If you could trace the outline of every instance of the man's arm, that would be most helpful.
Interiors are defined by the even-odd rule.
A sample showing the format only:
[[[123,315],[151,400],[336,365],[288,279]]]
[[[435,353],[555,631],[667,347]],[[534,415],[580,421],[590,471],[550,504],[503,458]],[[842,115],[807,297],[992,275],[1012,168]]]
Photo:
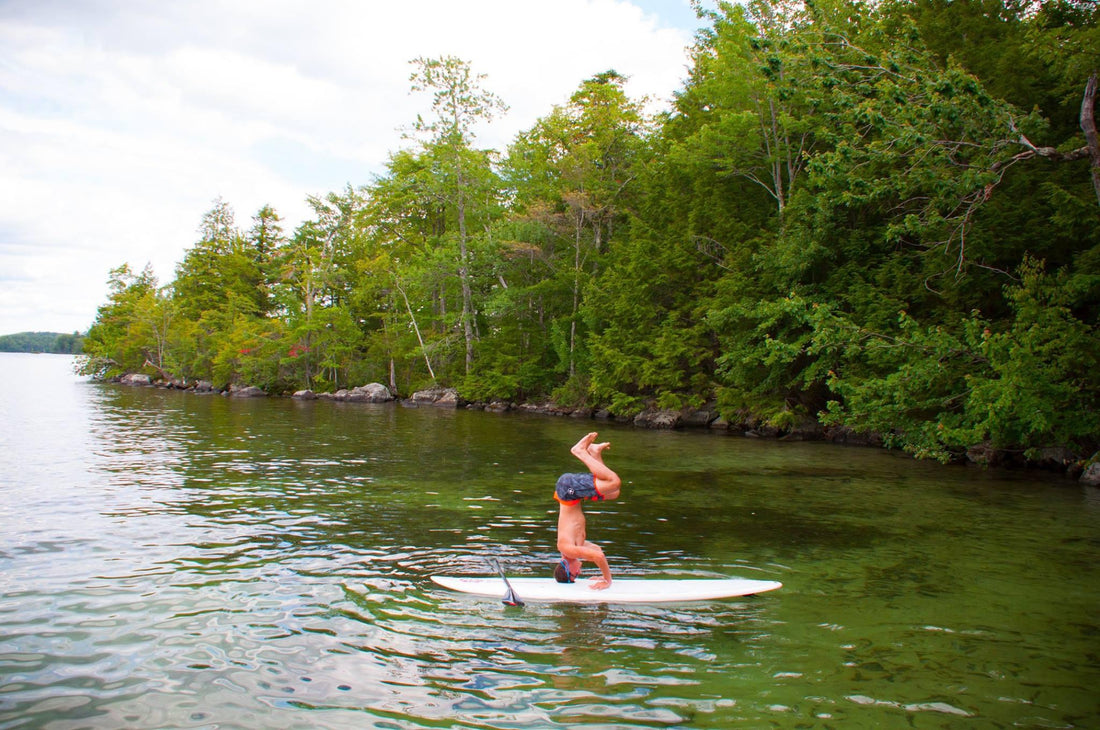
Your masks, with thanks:
[[[564,544],[559,540],[558,548],[565,558],[573,558],[594,563],[601,570],[602,577],[592,579],[591,587],[597,589],[607,588],[613,582],[608,562],[602,549],[594,543],[587,541],[581,545],[571,544]]]

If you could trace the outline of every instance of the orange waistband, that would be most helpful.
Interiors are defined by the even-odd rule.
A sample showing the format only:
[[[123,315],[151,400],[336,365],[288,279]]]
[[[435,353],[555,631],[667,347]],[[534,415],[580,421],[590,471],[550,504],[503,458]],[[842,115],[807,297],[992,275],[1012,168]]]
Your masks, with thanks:
[[[567,506],[574,506],[580,504],[582,500],[579,499],[575,500],[564,500],[560,498],[557,494],[556,489],[553,495],[555,500],[561,504]]]

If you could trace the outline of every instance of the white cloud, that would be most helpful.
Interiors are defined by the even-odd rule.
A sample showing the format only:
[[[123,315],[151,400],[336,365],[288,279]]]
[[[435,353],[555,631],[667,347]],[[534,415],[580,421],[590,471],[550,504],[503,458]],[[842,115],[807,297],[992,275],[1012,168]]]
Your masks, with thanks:
[[[629,77],[628,92],[635,98],[646,95],[663,105],[684,78],[692,27],[672,27],[627,0],[423,0],[397,4],[367,0],[253,0],[150,3],[137,0],[101,0],[76,4],[41,0],[10,0],[0,6],[0,334],[24,330],[73,330],[88,327],[105,295],[108,270],[126,262],[139,269],[150,261],[163,282],[172,278],[174,264],[194,242],[201,217],[219,195],[234,207],[241,228],[265,202],[277,208],[289,231],[307,215],[306,196],[366,183],[404,143],[400,133],[429,102],[408,93],[409,60],[418,56],[458,55],[488,77],[485,85],[509,103],[510,113],[485,130],[480,143],[500,149],[594,74],[612,68]]]

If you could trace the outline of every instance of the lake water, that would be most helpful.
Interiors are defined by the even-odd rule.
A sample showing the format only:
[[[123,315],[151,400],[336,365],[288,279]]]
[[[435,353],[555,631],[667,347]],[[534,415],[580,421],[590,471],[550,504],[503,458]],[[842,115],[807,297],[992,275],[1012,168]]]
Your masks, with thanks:
[[[722,434],[648,431],[563,418],[274,399],[248,400],[88,383],[72,375],[69,357],[0,354],[0,728],[578,728],[991,728],[1100,727],[1100,490],[1038,473],[1008,473],[925,463],[878,450],[742,439]],[[589,537],[604,546],[618,577],[742,577],[782,580],[782,590],[745,599],[665,606],[535,605],[520,609],[434,587],[430,574],[487,575],[495,558],[514,574],[549,575],[555,557],[553,483],[559,472],[578,468],[567,448],[592,427],[613,443],[606,460],[625,479],[621,500],[589,508]]]

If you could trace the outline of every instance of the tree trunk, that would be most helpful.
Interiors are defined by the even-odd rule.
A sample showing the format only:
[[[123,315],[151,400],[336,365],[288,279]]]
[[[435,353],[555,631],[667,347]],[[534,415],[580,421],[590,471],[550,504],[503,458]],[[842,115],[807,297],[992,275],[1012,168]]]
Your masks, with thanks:
[[[474,351],[474,343],[472,295],[469,279],[468,266],[467,235],[465,215],[465,202],[464,191],[460,188],[463,184],[461,170],[458,177],[458,183],[460,187],[457,206],[460,250],[459,273],[463,298],[462,311],[461,315],[465,340],[465,365],[466,375],[470,374],[472,368]]]
[[[162,380],[171,382],[175,379],[173,375],[169,373],[159,365],[152,362],[147,356],[144,363],[144,367],[151,367],[157,370]]]
[[[576,208],[574,220],[574,266],[573,297],[570,321],[569,352],[569,360],[568,371],[571,378],[575,375],[576,324],[580,300],[580,280],[582,260],[581,252],[583,228],[585,221],[585,212],[583,206],[583,201],[579,201]]]
[[[1098,81],[1098,72],[1094,71],[1087,82],[1080,114],[1080,125],[1085,136],[1090,162],[1090,171],[1098,203],[1100,205],[1100,136],[1097,131],[1095,115],[1096,96]]]
[[[429,374],[433,382],[436,380],[421,333],[409,301],[403,288],[395,275],[394,279],[395,285],[402,297],[415,332]],[[391,383],[393,379],[392,362],[391,359]]]

